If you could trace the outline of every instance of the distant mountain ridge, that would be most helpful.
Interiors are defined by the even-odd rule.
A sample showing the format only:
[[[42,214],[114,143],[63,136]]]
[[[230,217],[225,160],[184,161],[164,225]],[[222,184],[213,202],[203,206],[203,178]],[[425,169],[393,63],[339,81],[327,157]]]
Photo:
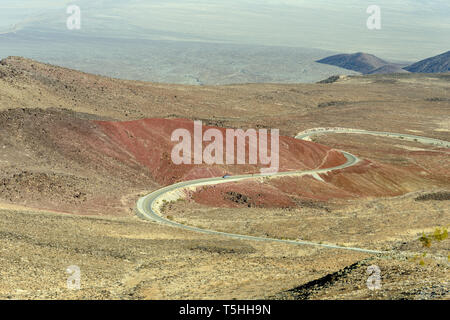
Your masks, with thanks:
[[[353,54],[342,54],[334,55],[317,61],[315,62],[337,66],[342,68],[359,72],[363,74],[378,74],[401,73],[413,72],[416,73],[444,73],[450,71],[450,50],[448,52],[426,59],[405,67],[404,65],[388,62],[377,57],[371,54],[361,52]]]
[[[445,53],[420,61],[409,66],[404,68],[406,70],[410,72],[421,73],[441,73],[450,72],[450,51],[445,52]]]
[[[360,52],[353,54],[340,54],[331,56],[317,61],[319,63],[331,65],[338,66],[342,68],[359,72],[366,74],[375,69],[377,69],[386,65],[389,63],[373,55],[365,53]]]

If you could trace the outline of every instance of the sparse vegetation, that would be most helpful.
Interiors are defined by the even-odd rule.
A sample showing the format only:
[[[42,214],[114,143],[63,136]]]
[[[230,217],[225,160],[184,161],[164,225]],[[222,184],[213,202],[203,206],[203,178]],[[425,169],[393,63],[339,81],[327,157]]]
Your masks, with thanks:
[[[337,81],[342,77],[338,75],[334,75],[326,79],[322,80],[317,83],[321,84],[328,84],[333,83]]]
[[[420,236],[419,241],[422,243],[423,247],[430,248],[432,244],[433,241],[439,242],[444,240],[448,238],[448,232],[447,228],[438,228],[440,227],[436,228],[432,234],[428,234],[422,233],[421,238]]]
[[[448,232],[447,228],[436,228],[432,236],[435,241],[442,241],[448,238]]]
[[[431,238],[424,233],[422,233],[422,235],[419,239],[419,240],[422,244],[423,246],[427,248],[431,247],[432,242]]]
[[[224,199],[229,200],[235,203],[245,205],[249,207],[254,207],[256,206],[253,200],[249,197],[245,195],[232,191],[230,191],[225,193]]]
[[[424,253],[415,255],[411,258],[408,259],[414,263],[417,263],[422,266],[426,265],[429,259],[425,258],[427,257],[427,253],[425,251]]]
[[[185,199],[181,198],[178,198],[180,199],[169,201],[168,201],[165,199],[162,200],[162,204],[160,208],[161,213],[165,213],[167,211],[171,210],[176,203],[180,203],[185,202]]]
[[[321,108],[333,106],[342,106],[348,104],[348,102],[344,101],[331,101],[327,102],[321,103],[318,104],[318,108]]]
[[[450,100],[449,98],[437,97],[433,97],[431,98],[426,98],[425,101],[432,102],[443,102],[448,101]]]
[[[425,194],[417,197],[414,199],[417,201],[425,201],[434,200],[439,201],[450,200],[450,192],[442,191],[443,192],[438,192]]]

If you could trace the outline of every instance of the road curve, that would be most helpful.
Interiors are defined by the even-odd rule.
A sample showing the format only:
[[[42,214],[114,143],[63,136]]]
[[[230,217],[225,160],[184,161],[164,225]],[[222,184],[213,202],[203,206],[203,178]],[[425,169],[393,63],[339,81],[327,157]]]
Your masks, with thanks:
[[[379,254],[384,252],[382,251],[320,243],[300,240],[286,240],[229,233],[199,228],[178,223],[163,217],[160,212],[161,206],[168,200],[176,200],[183,197],[183,190],[208,185],[214,185],[250,179],[254,179],[269,176],[315,175],[319,174],[347,168],[355,165],[360,161],[356,156],[344,151],[341,151],[347,160],[344,164],[335,167],[303,171],[293,171],[265,174],[241,175],[228,178],[217,177],[200,179],[180,182],[157,190],[139,199],[136,205],[136,212],[138,216],[144,219],[187,230],[206,234],[222,236],[243,240],[274,242],[298,245],[305,245],[337,249],[356,251],[373,254]],[[442,146],[450,146],[450,142],[417,136],[380,132],[341,128],[317,128],[299,133],[295,138],[307,140],[314,135],[326,133],[349,133],[370,134],[389,137],[413,139],[419,142]]]
[[[362,134],[369,135],[400,139],[417,142],[434,146],[439,147],[443,147],[450,148],[450,142],[433,138],[426,137],[400,133],[383,132],[373,131],[358,129],[344,128],[337,127],[333,128],[317,128],[311,129],[298,133],[294,138],[305,140],[310,140],[310,137],[314,135],[330,133]]]

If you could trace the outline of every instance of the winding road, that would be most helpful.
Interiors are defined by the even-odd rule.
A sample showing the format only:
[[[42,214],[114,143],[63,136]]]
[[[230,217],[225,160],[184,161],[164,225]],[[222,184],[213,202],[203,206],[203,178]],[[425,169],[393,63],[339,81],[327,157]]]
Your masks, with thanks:
[[[184,190],[193,189],[202,186],[219,184],[239,181],[247,179],[255,179],[270,176],[276,176],[311,175],[317,179],[320,179],[319,174],[347,168],[356,165],[360,160],[356,156],[344,151],[341,151],[347,160],[344,164],[330,168],[318,169],[303,171],[294,171],[264,174],[243,175],[235,176],[228,178],[217,177],[200,179],[180,182],[157,190],[139,199],[136,205],[136,212],[138,216],[144,219],[187,230],[206,234],[222,236],[243,240],[274,242],[284,243],[298,245],[305,245],[337,249],[356,251],[373,254],[385,253],[381,251],[360,248],[335,245],[299,240],[286,240],[229,233],[199,228],[178,223],[163,217],[160,211],[163,204],[169,201],[174,201],[185,196]],[[436,146],[450,147],[450,143],[446,141],[406,134],[370,131],[357,129],[339,128],[315,128],[299,133],[295,138],[304,140],[308,140],[314,135],[328,133],[346,133],[367,134],[379,136],[404,139],[419,142]]]

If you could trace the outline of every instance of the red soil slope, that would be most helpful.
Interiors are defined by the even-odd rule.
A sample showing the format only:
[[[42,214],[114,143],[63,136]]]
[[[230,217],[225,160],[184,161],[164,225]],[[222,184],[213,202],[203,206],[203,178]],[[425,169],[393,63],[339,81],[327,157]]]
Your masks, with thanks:
[[[267,208],[280,207],[296,207],[305,200],[329,201],[335,199],[353,199],[377,197],[389,197],[401,195],[428,187],[439,187],[439,181],[433,180],[426,180],[414,171],[368,160],[364,160],[353,167],[320,175],[323,181],[318,180],[309,175],[274,178],[264,182],[252,181],[246,181],[212,186],[198,190],[189,196],[194,202],[216,207],[263,207]]]
[[[173,183],[177,181],[208,177],[218,176],[228,173],[236,174],[249,173],[258,173],[261,167],[268,167],[263,165],[210,165],[202,164],[198,165],[190,164],[175,165],[171,160],[171,150],[179,142],[171,142],[171,136],[173,131],[181,128],[189,130],[193,137],[193,124],[192,120],[178,119],[174,120],[164,119],[146,119],[141,120],[122,122],[95,121],[106,136],[95,146],[98,151],[127,163],[138,163],[148,168],[156,181],[164,185]],[[279,171],[302,170],[314,168],[323,168],[330,167],[344,163],[346,159],[339,151],[314,143],[281,136],[280,141],[280,166]],[[248,163],[248,140],[246,140],[246,152],[247,156],[246,163]],[[225,128],[216,128],[222,132],[225,138]],[[203,132],[214,127],[204,126]],[[204,148],[209,143],[203,143]]]

